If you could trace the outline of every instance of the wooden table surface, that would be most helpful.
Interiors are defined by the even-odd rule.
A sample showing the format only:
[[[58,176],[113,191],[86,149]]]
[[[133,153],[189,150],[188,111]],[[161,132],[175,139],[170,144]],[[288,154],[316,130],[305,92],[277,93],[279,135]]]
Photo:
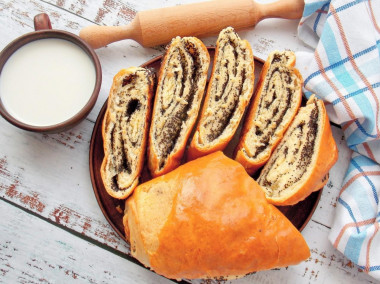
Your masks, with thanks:
[[[129,253],[129,246],[113,230],[106,220],[98,206],[91,184],[89,169],[89,146],[95,120],[107,97],[113,76],[122,68],[137,66],[162,53],[165,47],[144,48],[132,40],[125,40],[97,50],[103,71],[102,87],[95,107],[84,121],[71,130],[57,134],[39,134],[27,132],[16,128],[0,117],[0,283],[170,283],[170,281],[132,262]],[[351,153],[344,143],[342,130],[332,127],[339,149],[339,160],[330,173],[330,180],[324,189],[321,199],[313,216],[302,233],[311,249],[311,257],[301,264],[285,268],[259,272],[231,282],[241,283],[376,283],[373,279],[362,272],[339,252],[335,250],[327,239],[333,219],[337,196]],[[113,0],[97,1],[75,0],[31,0],[0,0],[0,49],[19,36],[33,30],[33,16],[44,11],[50,16],[53,27],[79,34],[80,29],[91,24],[106,25],[123,25],[129,23],[137,11],[194,2],[194,0],[173,0],[159,1],[137,0]],[[263,21],[253,28],[239,32],[241,37],[250,40],[255,56],[265,60],[270,51],[277,49],[308,50],[306,46],[296,38],[297,20],[268,19]],[[216,37],[202,38],[206,45],[215,45]],[[203,282],[198,280],[192,283]]]

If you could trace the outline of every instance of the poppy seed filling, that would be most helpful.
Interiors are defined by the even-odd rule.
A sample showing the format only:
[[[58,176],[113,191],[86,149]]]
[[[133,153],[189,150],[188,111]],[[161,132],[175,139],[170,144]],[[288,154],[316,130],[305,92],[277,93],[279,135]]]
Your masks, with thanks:
[[[301,99],[301,89],[302,81],[298,75],[294,71],[293,66],[288,66],[288,62],[292,58],[285,52],[274,52],[270,65],[264,78],[264,82],[260,91],[258,105],[252,119],[251,126],[247,133],[247,141],[242,151],[250,159],[260,161],[262,157],[266,157],[280,137],[286,127],[290,124],[291,120],[299,106]]]
[[[210,97],[208,101],[208,108],[211,114],[200,125],[201,133],[205,134],[201,144],[208,144],[219,138],[226,130],[232,119],[235,119],[242,114],[238,113],[239,106],[245,98],[244,95],[244,86],[248,84],[247,71],[249,68],[249,55],[247,49],[239,42],[241,41],[237,34],[231,29],[227,29],[224,35],[220,36],[218,57],[216,59],[216,64],[214,67],[214,77],[211,82]]]
[[[301,108],[295,119],[290,127],[287,131],[282,141],[277,148],[260,175],[258,180],[259,184],[265,187],[267,195],[277,197],[287,190],[302,179],[310,169],[310,166],[315,155],[315,149],[318,138],[320,129],[319,120],[320,111],[317,104],[313,103]]]
[[[182,133],[187,132],[187,122],[189,119],[189,114],[198,103],[199,99],[197,93],[202,71],[204,69],[202,59],[197,48],[194,43],[183,38],[181,44],[176,46],[170,50],[169,57],[162,71],[160,86],[157,92],[156,96],[158,96],[157,109],[160,113],[160,117],[153,121],[154,127],[153,136],[154,146],[159,154],[159,169],[163,168],[169,155],[175,150],[176,146],[182,142]]]
[[[124,77],[121,82],[119,88],[114,91],[116,93],[109,99],[113,100],[109,110],[110,114],[114,119],[106,126],[106,135],[111,138],[107,141],[108,147],[111,151],[106,167],[111,189],[117,192],[125,189],[129,187],[129,183],[124,184],[128,176],[132,177],[137,166],[138,161],[136,153],[138,152],[141,146],[143,138],[143,132],[140,130],[145,128],[145,118],[147,110],[147,97],[144,91],[146,91],[146,85],[149,85],[153,79],[151,72],[141,70]]]

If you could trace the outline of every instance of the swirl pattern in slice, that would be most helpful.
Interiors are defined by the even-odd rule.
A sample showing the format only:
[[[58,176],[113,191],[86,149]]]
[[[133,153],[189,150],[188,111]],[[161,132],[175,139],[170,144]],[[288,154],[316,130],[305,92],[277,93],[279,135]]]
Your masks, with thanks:
[[[245,121],[239,145],[237,146],[235,159],[245,167],[248,173],[252,174],[267,162],[271,154],[283,136],[297,112],[300,106],[302,98],[302,78],[298,71],[293,67],[295,63],[295,56],[293,52],[287,51],[282,52],[276,51],[270,54],[263,68],[258,85],[254,100],[248,115]]]
[[[121,70],[114,78],[109,97],[107,108],[103,122],[102,128],[105,156],[101,168],[101,174],[104,186],[109,194],[116,198],[122,199],[127,197],[138,184],[140,175],[143,165],[149,126],[148,124],[151,112],[151,100],[153,96],[153,91],[154,75],[149,70],[142,68],[132,67],[130,68]]]
[[[221,31],[218,38],[213,68],[202,113],[188,153],[189,159],[193,159],[225,148],[234,135],[237,128],[252,95],[254,84],[254,62],[252,50],[248,42],[241,39],[235,32],[233,28],[229,27]]]
[[[209,56],[206,48],[201,41],[193,37],[184,37],[186,38],[175,37],[168,47],[166,54],[161,65],[156,94],[149,142],[149,166],[152,176],[156,176],[161,175],[173,169],[179,165],[183,155],[185,145],[189,136],[198,114],[204,91],[207,79],[207,73],[209,65]]]

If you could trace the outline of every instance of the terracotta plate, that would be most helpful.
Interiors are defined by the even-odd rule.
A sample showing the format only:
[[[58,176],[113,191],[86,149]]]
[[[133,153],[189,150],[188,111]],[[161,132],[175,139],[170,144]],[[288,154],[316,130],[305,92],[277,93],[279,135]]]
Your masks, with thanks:
[[[121,237],[125,240],[122,218],[124,209],[124,201],[115,199],[108,195],[103,185],[100,174],[100,169],[104,154],[101,127],[106,108],[107,101],[103,106],[100,112],[94,127],[90,144],[90,171],[93,188],[99,205],[103,213],[110,224],[119,235]],[[306,200],[293,206],[278,207],[294,225],[300,231],[305,227],[312,215],[318,203],[322,191],[312,193]],[[152,68],[157,72],[160,66],[162,56],[158,56],[142,65],[144,67]],[[234,149],[237,144],[241,127],[239,127],[237,133],[224,152],[227,156],[231,156]],[[255,59],[255,74],[256,82],[258,78],[263,65],[262,61]],[[145,167],[142,177],[142,182],[150,179],[149,173]],[[211,59],[214,55],[214,48],[208,48]]]

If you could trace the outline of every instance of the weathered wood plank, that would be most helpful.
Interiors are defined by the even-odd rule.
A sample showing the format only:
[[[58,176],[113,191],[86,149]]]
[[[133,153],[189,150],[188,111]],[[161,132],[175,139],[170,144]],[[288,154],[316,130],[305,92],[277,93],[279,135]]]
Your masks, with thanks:
[[[86,120],[76,128],[64,133],[44,135],[31,133],[16,129],[1,119],[0,124],[1,132],[0,143],[2,151],[0,157],[0,196],[48,219],[123,252],[128,254],[129,246],[122,240],[118,236],[108,224],[101,212],[96,201],[92,188],[89,175],[88,156],[88,148],[93,124]]]
[[[0,200],[0,214],[2,218],[0,225],[0,283],[71,283],[75,281],[81,283],[131,283],[132,278],[134,283],[169,283],[172,282],[136,264],[75,236],[44,221]]]
[[[181,2],[181,4],[187,4],[196,2],[200,2],[203,0],[186,0],[178,1],[174,0],[160,1],[151,1],[147,0],[137,1],[122,1],[118,0],[96,1],[88,1],[84,0],[80,1],[76,0],[47,0],[46,2],[71,12],[87,19],[99,25],[124,25],[130,22],[138,11],[174,6]]]

